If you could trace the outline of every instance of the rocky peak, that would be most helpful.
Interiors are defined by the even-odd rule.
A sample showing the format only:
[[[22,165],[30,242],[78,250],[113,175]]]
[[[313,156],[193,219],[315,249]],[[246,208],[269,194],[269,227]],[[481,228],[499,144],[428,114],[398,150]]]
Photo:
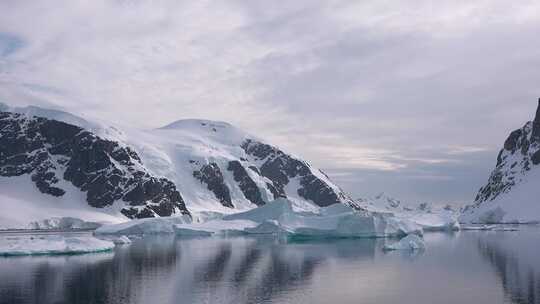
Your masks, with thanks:
[[[539,104],[537,109],[535,118],[533,122],[533,126],[532,137],[536,139],[540,139],[540,97],[538,101]]]
[[[315,170],[306,162],[287,154],[276,147],[250,139],[247,139],[241,146],[247,155],[262,163],[259,171],[262,176],[271,181],[268,185],[276,200],[281,197],[286,198],[287,196],[285,189],[288,184],[294,179],[298,182],[300,186],[297,190],[297,194],[301,197],[312,202],[317,205],[323,207],[339,203],[344,203],[356,207],[351,199],[337,187],[332,187],[325,174],[320,171]]]
[[[480,189],[475,201],[479,204],[485,201],[490,201],[496,198],[502,193],[509,192],[511,188],[523,180],[523,176],[535,166],[540,164],[540,99],[539,104],[534,120],[528,122],[521,128],[510,133],[497,157],[497,164],[486,185]]]

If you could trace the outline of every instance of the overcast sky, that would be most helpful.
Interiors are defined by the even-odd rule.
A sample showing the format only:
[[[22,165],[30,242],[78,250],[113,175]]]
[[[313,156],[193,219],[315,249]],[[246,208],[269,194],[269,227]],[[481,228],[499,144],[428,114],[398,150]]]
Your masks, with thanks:
[[[355,197],[371,196],[383,191],[408,201],[463,202],[472,200],[494,166],[497,153],[508,133],[532,119],[540,92],[540,6],[538,1],[314,1],[144,1],[0,0],[0,101],[13,105],[37,104],[60,108],[89,118],[96,117],[127,125],[152,128],[183,118],[202,118],[227,121],[310,161],[327,172],[334,180]]]

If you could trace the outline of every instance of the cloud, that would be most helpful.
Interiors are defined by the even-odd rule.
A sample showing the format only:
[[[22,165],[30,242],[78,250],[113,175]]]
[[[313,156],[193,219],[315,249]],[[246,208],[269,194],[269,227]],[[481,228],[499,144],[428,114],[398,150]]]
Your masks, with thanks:
[[[430,1],[295,1],[277,4],[264,1],[172,1],[100,0],[88,1],[0,1],[0,100],[16,105],[35,104],[49,105],[88,116],[148,128],[157,127],[181,118],[195,117],[228,121],[308,159],[318,166],[333,171],[353,169],[359,184],[371,181],[371,188],[394,187],[393,193],[419,199],[425,197],[436,200],[470,196],[488,175],[497,151],[508,133],[532,118],[538,94],[539,64],[540,5],[534,1],[438,1],[436,6]],[[454,183],[452,191],[440,191],[440,195],[426,194],[425,187],[444,184],[448,179],[457,180],[475,173],[468,183]],[[406,187],[396,184],[384,185],[390,176],[424,176]],[[369,188],[348,187],[359,196]],[[420,174],[410,172],[420,168],[430,172]],[[478,154],[490,159],[477,159]]]

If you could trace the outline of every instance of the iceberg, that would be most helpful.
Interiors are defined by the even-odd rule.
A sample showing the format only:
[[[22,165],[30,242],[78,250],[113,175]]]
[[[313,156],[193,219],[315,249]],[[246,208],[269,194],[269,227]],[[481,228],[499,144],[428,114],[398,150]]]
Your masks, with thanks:
[[[131,240],[126,236],[120,236],[116,238],[113,238],[112,242],[116,245],[122,245],[131,244]]]
[[[292,204],[288,199],[280,198],[266,204],[260,207],[247,211],[224,216],[222,219],[226,221],[235,220],[249,220],[257,223],[261,223],[268,220],[279,220],[288,215],[296,214],[293,209]]]
[[[457,214],[451,211],[443,210],[437,213],[420,213],[410,214],[407,218],[421,226],[425,231],[455,231],[460,229],[460,225],[459,223]]]
[[[284,235],[291,234],[292,232],[283,227],[281,227],[280,223],[276,220],[268,220],[261,223],[255,227],[253,228],[246,228],[245,231],[248,234],[277,234]]]
[[[424,250],[425,248],[425,244],[423,239],[416,235],[412,234],[403,238],[398,242],[391,244],[389,244],[385,245],[383,249],[388,251],[397,250]]]
[[[0,238],[0,256],[42,255],[77,254],[99,252],[111,251],[115,246],[113,242],[99,239],[91,236],[61,236],[57,235],[29,236],[26,235],[22,236],[7,236]]]
[[[286,233],[292,235],[314,237],[322,236],[327,237],[375,237],[402,236],[413,233],[422,234],[422,228],[413,222],[406,219],[399,219],[387,214],[371,213],[356,210],[344,204],[336,204],[321,208],[318,213],[297,212],[293,210],[293,204],[286,199],[279,199],[258,208],[245,212],[224,216],[222,220],[247,220],[259,223],[257,227],[245,229],[247,233],[255,234],[270,233]]]
[[[102,226],[95,231],[96,235],[115,234],[119,235],[168,234],[175,234],[179,236],[196,236],[266,234],[283,234],[306,237],[383,237],[394,236],[398,237],[413,234],[422,235],[422,227],[410,220],[398,218],[388,214],[372,213],[354,209],[349,206],[337,204],[321,208],[318,213],[297,211],[293,210],[293,203],[286,199],[278,199],[258,208],[239,213],[221,216],[216,214],[206,217],[202,216],[193,221],[188,217],[159,218],[136,220],[119,224]]]
[[[174,225],[179,224],[192,222],[191,218],[186,215],[181,216],[139,219],[133,220],[127,222],[116,224],[105,225],[100,227],[94,231],[94,235],[141,235],[164,234],[175,234]]]
[[[252,221],[246,220],[230,220],[226,221],[222,220],[212,220],[202,223],[192,223],[178,224],[174,226],[174,230],[176,235],[181,236],[203,236],[222,235],[229,236],[247,234],[245,229],[254,228],[257,226],[257,223]]]

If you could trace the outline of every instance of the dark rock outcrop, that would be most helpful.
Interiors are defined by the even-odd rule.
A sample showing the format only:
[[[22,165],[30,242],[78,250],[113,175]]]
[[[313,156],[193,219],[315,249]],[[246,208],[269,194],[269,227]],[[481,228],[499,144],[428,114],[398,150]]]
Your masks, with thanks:
[[[539,104],[536,113],[535,120],[534,118],[533,124],[532,137],[535,139],[540,139],[540,98],[538,102]]]
[[[352,204],[352,201],[340,190],[332,187],[313,172],[309,164],[293,157],[270,145],[247,139],[242,145],[243,151],[257,160],[264,161],[260,168],[260,174],[272,182],[267,184],[269,189],[273,194],[274,198],[287,197],[285,190],[291,179],[298,179],[300,186],[297,191],[299,196],[311,201],[319,206],[326,206],[338,203],[347,203]]]
[[[24,115],[0,111],[0,176],[19,176],[28,173],[40,192],[55,196],[63,196],[66,190],[57,185],[61,179],[67,180],[86,194],[87,201],[92,207],[102,208],[120,200],[128,204],[120,211],[129,218],[136,218],[160,216],[168,216],[176,213],[189,214],[182,197],[172,182],[164,178],[157,178],[144,170],[140,159],[135,151],[114,141],[105,140],[82,128],[58,121],[36,117],[30,118]]]
[[[346,201],[347,197],[341,192],[336,193],[335,191],[320,179],[312,174],[308,174],[303,177],[300,182],[302,188],[298,189],[298,193],[300,196],[317,203],[317,205],[324,207],[336,203],[340,202],[340,200]]]
[[[246,170],[239,161],[229,161],[227,169],[233,173],[234,178],[245,197],[255,205],[260,206],[265,204],[260,191],[257,185],[249,175]]]
[[[193,176],[201,182],[206,184],[208,189],[216,196],[223,206],[231,208],[234,208],[228,186],[225,184],[223,175],[218,165],[213,162],[202,166],[200,169],[193,172]]]

